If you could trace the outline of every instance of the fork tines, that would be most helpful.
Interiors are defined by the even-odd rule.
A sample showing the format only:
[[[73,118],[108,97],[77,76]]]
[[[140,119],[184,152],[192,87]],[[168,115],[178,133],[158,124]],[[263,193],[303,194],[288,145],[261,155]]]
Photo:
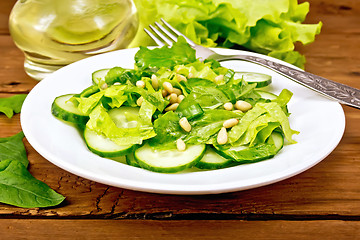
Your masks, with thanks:
[[[144,29],[145,32],[154,40],[157,45],[161,47],[166,45],[171,46],[172,46],[173,42],[177,42],[177,37],[180,36],[184,37],[188,43],[189,43],[192,47],[195,43],[188,38],[183,34],[173,27],[167,22],[163,19],[161,18],[162,23],[169,29],[167,29],[159,23],[155,22],[156,27],[152,26],[154,25],[149,25],[149,27],[158,37],[155,36],[152,32],[145,28]]]

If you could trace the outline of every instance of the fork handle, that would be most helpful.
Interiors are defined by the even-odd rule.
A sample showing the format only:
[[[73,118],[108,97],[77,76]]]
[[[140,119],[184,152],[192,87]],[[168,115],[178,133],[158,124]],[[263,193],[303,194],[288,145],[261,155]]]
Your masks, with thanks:
[[[360,109],[360,90],[340,83],[329,80],[311,73],[300,70],[278,63],[259,57],[247,55],[232,55],[226,56],[222,55],[215,60],[221,61],[234,60],[243,60],[258,64],[269,68],[281,74],[302,85],[318,92],[326,96],[336,100],[341,103],[353,107]]]

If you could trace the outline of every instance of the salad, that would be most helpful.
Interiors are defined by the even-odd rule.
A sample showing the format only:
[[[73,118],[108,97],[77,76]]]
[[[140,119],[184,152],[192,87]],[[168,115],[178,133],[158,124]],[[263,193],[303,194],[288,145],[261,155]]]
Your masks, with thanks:
[[[89,150],[102,157],[114,159],[125,155],[127,164],[156,172],[169,173],[178,172],[189,168],[208,169],[218,169],[246,163],[252,163],[271,158],[277,154],[285,144],[294,144],[293,135],[299,133],[290,127],[287,105],[293,94],[284,88],[278,96],[263,89],[271,83],[271,76],[265,74],[248,72],[236,72],[220,65],[217,61],[196,59],[195,52],[181,36],[173,46],[151,49],[141,46],[135,57],[134,70],[117,67],[95,71],[92,75],[92,85],[80,92],[62,95],[55,98],[52,105],[52,113],[55,117],[73,124],[79,129]]]

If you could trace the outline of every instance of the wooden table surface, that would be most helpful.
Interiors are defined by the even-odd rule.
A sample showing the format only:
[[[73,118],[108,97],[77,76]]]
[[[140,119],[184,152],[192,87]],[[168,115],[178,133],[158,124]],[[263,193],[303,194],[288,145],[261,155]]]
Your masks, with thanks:
[[[29,171],[36,177],[67,198],[59,207],[44,209],[26,209],[0,204],[0,239],[44,239],[53,238],[90,239],[94,238],[111,239],[196,239],[228,239],[232,238],[253,239],[360,239],[360,111],[343,105],[346,118],[346,130],[340,143],[330,155],[317,165],[301,174],[274,184],[250,190],[224,194],[199,196],[180,196],[145,193],[103,185],[71,174],[55,166],[42,157],[24,140],[30,163]],[[307,58],[306,70],[338,82],[360,88],[360,6],[357,0],[311,0],[310,12],[306,21],[313,24],[322,21],[324,25],[321,33],[312,44],[298,48]],[[0,97],[8,97],[17,93],[27,93],[38,83],[25,74],[23,68],[23,55],[14,45],[8,32],[7,19],[14,0],[3,0],[0,4]],[[11,120],[0,113],[0,137],[6,137],[18,133],[21,129],[18,113]]]

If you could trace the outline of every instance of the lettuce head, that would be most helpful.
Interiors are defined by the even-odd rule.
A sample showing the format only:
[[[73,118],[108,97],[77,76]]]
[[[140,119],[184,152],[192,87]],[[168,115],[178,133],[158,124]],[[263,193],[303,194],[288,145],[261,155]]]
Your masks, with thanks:
[[[140,26],[138,32],[130,47],[134,47],[155,45],[142,29],[162,18],[163,18],[180,31],[195,42],[208,47],[223,47],[244,48],[248,50],[266,54],[293,64],[304,69],[305,57],[295,50],[295,43],[299,42],[305,45],[314,41],[316,35],[320,33],[322,23],[312,24],[304,24],[305,17],[309,11],[309,3],[305,2],[300,4],[295,0],[184,0],[177,1],[173,0],[136,0],[134,1],[139,13]]]

